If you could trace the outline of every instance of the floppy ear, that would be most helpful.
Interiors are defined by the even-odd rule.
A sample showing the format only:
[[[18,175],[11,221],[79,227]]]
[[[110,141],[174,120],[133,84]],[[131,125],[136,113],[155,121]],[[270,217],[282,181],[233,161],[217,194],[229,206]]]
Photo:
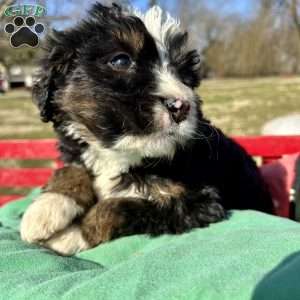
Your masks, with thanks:
[[[70,40],[64,32],[53,31],[52,35],[48,37],[45,49],[46,52],[44,57],[41,61],[41,68],[38,80],[35,83],[33,87],[33,98],[39,109],[41,118],[45,122],[52,121],[55,109],[55,93],[60,87],[64,85],[66,77],[70,72],[71,70],[75,55],[75,48],[71,44]]]

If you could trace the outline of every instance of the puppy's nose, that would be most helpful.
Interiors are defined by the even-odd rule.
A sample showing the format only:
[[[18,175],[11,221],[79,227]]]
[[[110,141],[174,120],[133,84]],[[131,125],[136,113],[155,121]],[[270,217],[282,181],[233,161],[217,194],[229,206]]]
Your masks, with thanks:
[[[179,123],[185,120],[190,110],[190,105],[187,101],[177,98],[173,98],[175,99],[166,99],[164,102],[164,103],[171,115],[173,119],[176,123]]]

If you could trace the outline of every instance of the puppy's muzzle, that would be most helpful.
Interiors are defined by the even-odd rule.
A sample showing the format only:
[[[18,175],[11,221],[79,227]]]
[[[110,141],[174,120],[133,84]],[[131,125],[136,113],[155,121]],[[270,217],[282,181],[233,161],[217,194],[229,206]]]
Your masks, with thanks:
[[[163,104],[165,105],[169,112],[172,118],[177,124],[185,120],[186,120],[187,117],[191,107],[190,108],[190,104],[186,101],[182,99],[178,98],[174,98],[172,99],[167,99],[163,100]]]

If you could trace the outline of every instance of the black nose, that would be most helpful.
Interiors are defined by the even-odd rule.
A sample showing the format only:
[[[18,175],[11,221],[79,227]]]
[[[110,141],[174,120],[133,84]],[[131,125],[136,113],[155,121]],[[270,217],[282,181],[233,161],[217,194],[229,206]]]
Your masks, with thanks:
[[[167,108],[171,115],[173,120],[177,123],[179,123],[185,120],[190,110],[190,104],[186,101],[179,99],[175,99],[177,98],[173,99],[168,99],[164,100],[164,104]]]

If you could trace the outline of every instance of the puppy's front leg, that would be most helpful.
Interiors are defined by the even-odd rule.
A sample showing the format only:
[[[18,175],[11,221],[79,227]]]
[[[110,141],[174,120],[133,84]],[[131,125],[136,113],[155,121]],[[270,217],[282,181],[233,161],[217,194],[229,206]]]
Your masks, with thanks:
[[[206,187],[191,196],[186,195],[181,198],[177,198],[182,192],[181,186],[168,186],[165,181],[163,186],[157,187],[153,187],[152,192],[156,199],[148,200],[140,198],[113,198],[107,199],[94,205],[78,224],[74,224],[66,229],[58,233],[48,240],[45,245],[51,249],[63,255],[72,255],[76,253],[96,246],[100,244],[122,236],[126,236],[134,234],[144,234],[157,235],[166,233],[171,234],[175,234],[182,233],[197,227],[204,227],[216,222],[223,220],[226,216],[224,209],[217,201],[218,196],[213,188]],[[177,193],[171,197],[170,194],[176,190]]]
[[[165,179],[151,177],[147,182],[148,184],[147,199],[139,198],[109,198],[95,204],[82,219],[81,221],[56,234],[47,241],[45,246],[63,255],[72,255],[76,253],[96,246],[100,244],[122,236],[126,236],[134,234],[144,234],[157,235],[165,233],[174,234],[182,233],[196,227],[204,227],[216,222],[220,221],[227,216],[223,208],[218,202],[220,200],[217,191],[213,188],[207,187],[195,192],[189,192],[181,185]]]
[[[123,236],[132,234],[143,233],[146,222],[146,217],[145,212],[146,208],[150,203],[137,198],[110,198],[95,204],[82,219],[81,221],[59,232],[45,242],[45,246],[63,255],[72,255],[83,250],[91,248],[120,236]]]
[[[86,170],[82,167],[68,166],[56,171],[44,189],[42,194],[28,207],[22,219],[20,229],[22,239],[27,242],[32,243],[41,243],[49,238],[55,233],[65,228],[77,217],[81,215],[90,207],[94,204],[95,199],[91,180]]]
[[[44,245],[49,248],[63,255],[72,255],[76,253],[96,246],[102,243],[109,241],[118,237],[142,233],[149,233],[150,228],[156,230],[160,220],[155,216],[157,205],[147,200],[138,198],[109,198],[94,205],[82,219],[80,223],[74,224],[51,237]]]

